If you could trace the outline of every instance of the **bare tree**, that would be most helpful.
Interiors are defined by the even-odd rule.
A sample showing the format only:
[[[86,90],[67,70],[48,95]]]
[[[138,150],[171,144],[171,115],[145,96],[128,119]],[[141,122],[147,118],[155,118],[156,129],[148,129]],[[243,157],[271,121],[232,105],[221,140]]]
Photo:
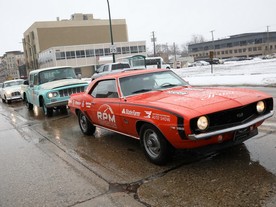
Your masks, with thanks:
[[[198,34],[194,34],[188,44],[192,44],[201,43],[206,41],[204,37],[203,36]]]

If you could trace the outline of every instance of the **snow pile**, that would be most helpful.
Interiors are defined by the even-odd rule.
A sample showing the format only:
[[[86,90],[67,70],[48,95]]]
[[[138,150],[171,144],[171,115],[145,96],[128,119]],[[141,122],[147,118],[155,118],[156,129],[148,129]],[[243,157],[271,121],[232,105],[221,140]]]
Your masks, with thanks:
[[[276,59],[272,59],[264,60],[255,58],[257,59],[241,61],[226,62],[223,64],[217,65],[213,65],[213,74],[211,71],[211,65],[205,66],[200,66],[192,67],[177,69],[171,69],[192,85],[204,86],[207,85],[236,85],[269,86],[276,86]]]

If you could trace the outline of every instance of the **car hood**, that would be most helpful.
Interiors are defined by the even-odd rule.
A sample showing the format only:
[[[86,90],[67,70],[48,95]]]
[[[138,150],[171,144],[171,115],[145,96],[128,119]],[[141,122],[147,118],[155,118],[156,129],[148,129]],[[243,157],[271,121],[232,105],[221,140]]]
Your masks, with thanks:
[[[21,85],[16,85],[14,86],[10,86],[3,89],[5,91],[11,91],[9,92],[20,91],[21,89]]]
[[[200,114],[213,113],[213,112],[241,106],[242,105],[248,104],[262,99],[270,97],[264,93],[247,89],[229,88],[197,88],[189,87],[187,88],[183,87],[175,88],[147,93],[133,97],[131,97],[137,100],[134,102],[139,102],[143,104],[149,105],[160,108],[181,113],[184,108],[192,113]]]
[[[72,85],[84,84],[88,84],[87,82],[77,79],[61,79],[63,80],[58,80],[41,84],[41,88],[44,89],[48,90],[61,87]]]

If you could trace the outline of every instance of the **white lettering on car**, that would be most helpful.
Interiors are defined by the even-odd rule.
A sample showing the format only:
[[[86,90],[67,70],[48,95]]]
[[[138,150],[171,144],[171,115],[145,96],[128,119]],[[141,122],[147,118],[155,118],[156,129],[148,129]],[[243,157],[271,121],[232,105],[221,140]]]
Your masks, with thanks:
[[[141,112],[138,112],[134,110],[124,109],[122,110],[122,114],[130,115],[135,116],[140,116]]]
[[[100,124],[106,126],[110,127],[117,128],[116,121],[116,117],[111,107],[107,104],[104,104],[100,106],[97,112],[97,119],[98,119]]]
[[[91,108],[92,103],[88,102],[85,103],[86,107],[87,108]]]

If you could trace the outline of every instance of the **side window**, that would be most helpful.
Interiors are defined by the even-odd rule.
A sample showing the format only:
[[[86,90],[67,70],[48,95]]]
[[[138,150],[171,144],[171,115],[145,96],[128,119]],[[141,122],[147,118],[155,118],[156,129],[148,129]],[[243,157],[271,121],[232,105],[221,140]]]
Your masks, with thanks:
[[[33,83],[34,85],[38,85],[38,74],[34,74],[34,79]]]
[[[105,65],[103,69],[103,71],[108,71],[109,65]]]
[[[106,80],[98,82],[97,86],[92,90],[91,95],[96,98],[118,98],[118,94],[116,86],[115,80]]]
[[[30,75],[29,84],[32,85],[34,84],[34,74],[32,74]]]

